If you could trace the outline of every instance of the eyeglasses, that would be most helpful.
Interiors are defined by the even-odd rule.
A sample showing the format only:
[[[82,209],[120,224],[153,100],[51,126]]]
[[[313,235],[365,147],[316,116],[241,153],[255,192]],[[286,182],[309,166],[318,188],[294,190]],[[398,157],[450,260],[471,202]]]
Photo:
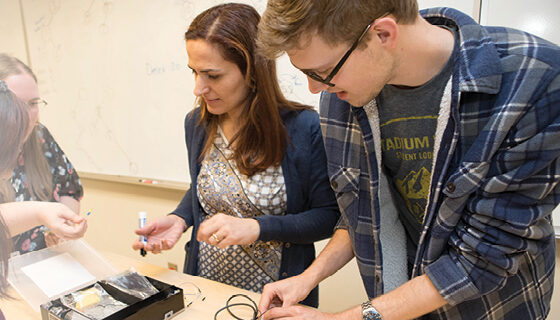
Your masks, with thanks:
[[[350,55],[355,49],[371,27],[374,24],[375,20],[380,19],[390,14],[390,12],[384,14],[370,23],[364,30],[357,39],[352,45],[351,47],[345,54],[327,77],[323,79],[323,78],[313,71],[306,71],[302,70],[302,72],[312,79],[316,81],[327,85],[333,87],[336,85],[330,82],[334,76],[335,76],[346,61]]]
[[[27,102],[27,105],[32,108],[40,107],[44,107],[48,105],[48,104],[44,99],[38,98],[37,99],[29,100],[31,101]]]

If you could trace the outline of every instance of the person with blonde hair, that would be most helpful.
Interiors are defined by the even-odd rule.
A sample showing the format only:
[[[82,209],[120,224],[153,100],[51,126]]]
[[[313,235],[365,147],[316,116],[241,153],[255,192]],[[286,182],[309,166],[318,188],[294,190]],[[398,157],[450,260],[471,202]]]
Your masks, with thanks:
[[[23,202],[0,203],[0,297],[6,297],[8,266],[8,260],[10,256],[12,245],[10,234],[18,234],[37,225],[46,225],[59,237],[66,239],[75,239],[81,237],[85,232],[87,228],[86,220],[75,213],[63,204],[48,202],[27,201]],[[28,106],[11,92],[5,82],[0,79],[0,183],[12,176],[13,169],[16,164],[22,146],[29,132],[30,120]],[[4,318],[0,309],[0,319]]]
[[[286,51],[292,64],[306,74],[310,92],[321,93],[320,114],[328,165],[328,174],[341,211],[341,218],[332,239],[310,267],[301,274],[265,286],[259,308],[261,312],[278,305],[264,314],[263,319],[441,319],[545,319],[550,309],[555,269],[555,244],[551,213],[560,202],[560,47],[526,32],[507,28],[482,26],[466,14],[450,8],[435,8],[419,11],[417,0],[269,0],[259,27],[258,44],[262,53],[271,59]],[[350,261],[355,256],[367,295],[360,304],[334,315],[295,305],[314,287]]]
[[[39,95],[36,76],[28,66],[18,59],[9,55],[0,53],[0,80],[4,80],[12,92],[21,100],[25,102],[29,110],[31,124],[24,144],[11,177],[0,184],[0,202],[23,201],[46,201],[59,202],[66,205],[76,213],[79,213],[79,202],[83,195],[83,189],[78,174],[69,160],[46,127],[39,122],[39,109],[47,104]],[[57,238],[44,226],[37,226],[18,234],[14,234],[14,250],[23,253],[38,250],[57,243]]]

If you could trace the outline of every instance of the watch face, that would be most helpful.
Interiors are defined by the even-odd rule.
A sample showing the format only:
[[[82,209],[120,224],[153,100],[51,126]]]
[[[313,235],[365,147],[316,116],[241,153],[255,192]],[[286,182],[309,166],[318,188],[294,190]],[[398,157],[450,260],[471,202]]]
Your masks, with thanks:
[[[362,319],[365,320],[382,320],[381,316],[380,315],[371,304],[369,301],[362,303]]]
[[[378,313],[373,310],[364,310],[363,313],[363,320],[381,320],[379,313]]]

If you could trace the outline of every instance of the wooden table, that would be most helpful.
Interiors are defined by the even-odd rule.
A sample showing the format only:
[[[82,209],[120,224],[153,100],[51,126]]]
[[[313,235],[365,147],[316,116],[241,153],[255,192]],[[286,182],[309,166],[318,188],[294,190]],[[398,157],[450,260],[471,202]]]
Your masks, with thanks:
[[[241,293],[247,295],[257,303],[260,298],[260,294],[227,285],[199,277],[187,275],[180,272],[170,270],[120,255],[107,252],[101,253],[118,269],[123,271],[133,267],[141,274],[182,288],[186,291],[192,291],[193,286],[188,283],[193,283],[201,289],[202,295],[205,299],[200,298],[192,303],[188,308],[176,315],[173,319],[204,320],[214,319],[214,315],[218,309],[224,307],[228,298],[233,295]],[[40,313],[36,312],[10,287],[9,294],[15,298],[14,300],[4,299],[0,299],[0,307],[7,320],[34,319],[41,319]],[[235,309],[236,315],[250,320],[251,314],[248,308],[239,308]],[[222,312],[218,318],[219,320],[234,319],[227,312]]]

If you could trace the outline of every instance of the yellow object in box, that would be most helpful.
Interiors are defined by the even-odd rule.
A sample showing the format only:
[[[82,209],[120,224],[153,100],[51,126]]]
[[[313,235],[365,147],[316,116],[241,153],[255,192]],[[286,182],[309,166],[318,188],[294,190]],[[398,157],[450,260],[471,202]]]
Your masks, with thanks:
[[[76,298],[76,308],[80,311],[82,311],[87,308],[97,304],[101,301],[100,297],[100,293],[98,289],[94,287],[81,291],[77,297]]]

